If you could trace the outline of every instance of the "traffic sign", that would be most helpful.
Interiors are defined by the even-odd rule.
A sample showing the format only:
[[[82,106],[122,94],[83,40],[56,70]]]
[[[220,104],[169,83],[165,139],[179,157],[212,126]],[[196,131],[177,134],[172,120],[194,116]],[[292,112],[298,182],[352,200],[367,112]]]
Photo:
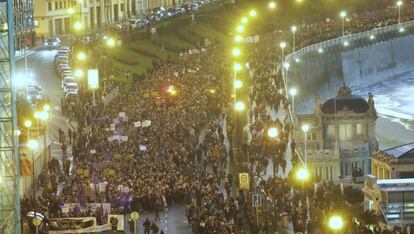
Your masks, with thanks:
[[[257,194],[252,194],[252,206],[255,207],[259,207],[261,204],[261,194],[259,194],[255,193]]]
[[[37,227],[38,226],[40,226],[42,221],[41,220],[40,218],[36,217],[32,220],[33,225]]]
[[[134,211],[135,212],[132,212],[130,216],[131,216],[131,219],[135,221],[139,219],[140,216],[138,212]]]

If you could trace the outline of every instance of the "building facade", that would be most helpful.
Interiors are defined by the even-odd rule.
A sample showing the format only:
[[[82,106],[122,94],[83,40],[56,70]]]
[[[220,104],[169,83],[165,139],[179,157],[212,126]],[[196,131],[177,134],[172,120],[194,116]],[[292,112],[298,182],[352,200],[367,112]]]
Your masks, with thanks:
[[[372,151],[378,149],[378,143],[375,136],[375,124],[377,117],[372,93],[368,95],[368,102],[363,97],[352,95],[352,90],[344,85],[338,91],[336,96],[328,99],[321,104],[320,98],[317,97],[315,109],[313,114],[302,115],[298,115],[297,119],[299,126],[306,124],[310,126],[309,130],[305,135],[301,130],[295,133],[297,139],[300,139],[300,149],[305,156],[304,144],[306,135],[306,156],[310,168],[314,170],[315,175],[324,180],[330,180],[339,178],[352,176],[353,172],[358,170],[364,174],[368,174],[370,170],[369,158]]]
[[[81,22],[85,31],[118,23],[123,24],[129,19],[133,18],[137,18],[147,13],[153,8],[162,6],[166,8],[182,4],[182,0],[39,0],[34,2],[35,27],[37,37],[46,37],[63,35],[72,33],[72,28],[75,22]],[[68,9],[72,8],[72,12]]]
[[[13,15],[14,17],[15,31],[14,35],[15,39],[15,49],[19,51],[24,49],[26,45],[26,47],[33,47],[35,43],[34,17],[34,9],[33,0],[14,0],[14,10]]]
[[[372,175],[379,179],[395,179],[414,178],[414,143],[410,143],[381,151],[376,151],[372,153],[371,158]]]

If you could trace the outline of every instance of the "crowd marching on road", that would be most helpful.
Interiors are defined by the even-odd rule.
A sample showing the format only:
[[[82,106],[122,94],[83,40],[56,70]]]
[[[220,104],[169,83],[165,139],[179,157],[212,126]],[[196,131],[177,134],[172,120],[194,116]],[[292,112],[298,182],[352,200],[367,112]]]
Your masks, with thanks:
[[[70,146],[70,151],[63,147],[64,160],[51,159],[39,178],[41,192],[36,201],[27,198],[22,201],[22,214],[32,210],[48,214],[49,218],[95,216],[100,224],[105,223],[108,215],[101,209],[83,211],[80,206],[63,214],[61,207],[64,203],[111,203],[111,213],[126,214],[132,211],[154,212],[158,214],[171,204],[185,205],[187,218],[194,233],[245,233],[246,228],[255,233],[274,233],[280,224],[280,217],[287,213],[291,221],[295,232],[322,233],[326,225],[324,221],[335,206],[342,202],[343,195],[338,187],[329,183],[321,183],[316,188],[296,183],[293,169],[301,162],[295,150],[295,142],[291,137],[293,126],[287,115],[289,104],[279,66],[280,49],[275,46],[288,35],[262,35],[258,44],[250,44],[248,58],[251,71],[251,91],[249,95],[252,108],[248,111],[250,141],[247,149],[250,161],[244,164],[244,169],[255,178],[254,184],[265,197],[265,205],[260,211],[260,219],[257,223],[257,213],[245,194],[239,191],[238,184],[230,169],[229,142],[231,124],[231,88],[227,79],[231,74],[223,45],[215,45],[195,50],[190,54],[185,54],[176,59],[157,64],[151,72],[137,82],[129,93],[120,96],[107,106],[100,103],[93,105],[91,99],[75,110],[75,117],[79,128],[67,133],[60,132],[60,143]],[[338,35],[337,22],[330,21],[322,24],[316,22],[303,26],[300,40],[303,47]],[[352,16],[347,32],[365,31],[374,26],[392,24],[396,21],[382,20],[390,15],[390,9],[385,9]],[[278,139],[270,139],[266,133],[270,126],[275,126],[279,131]],[[406,7],[403,16],[404,20],[413,19],[414,7]],[[150,229],[157,230],[153,221],[145,220],[144,225],[147,234]],[[358,228],[366,233],[371,233],[364,227],[351,226],[346,233],[353,233]],[[274,165],[271,175],[263,177],[270,162]],[[103,189],[97,189],[95,184],[105,184]],[[385,231],[375,233],[392,233]]]

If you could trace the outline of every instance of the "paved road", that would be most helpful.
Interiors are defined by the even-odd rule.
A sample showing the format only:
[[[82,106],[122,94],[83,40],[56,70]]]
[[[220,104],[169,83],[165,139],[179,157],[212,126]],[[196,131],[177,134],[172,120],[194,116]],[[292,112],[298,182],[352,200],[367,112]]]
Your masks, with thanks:
[[[56,139],[58,135],[58,129],[61,128],[66,132],[68,127],[67,123],[68,119],[61,113],[60,106],[60,102],[62,94],[61,87],[61,83],[60,79],[57,75],[54,70],[53,60],[57,50],[38,50],[28,56],[28,68],[33,72],[34,76],[33,80],[37,83],[42,87],[42,92],[50,99],[51,103],[51,108],[49,112],[49,120],[47,121],[48,127]],[[24,59],[22,58],[16,62],[16,75],[24,75],[25,70],[24,65]]]
[[[54,140],[51,145],[51,152],[52,156],[60,160],[62,159],[60,145],[56,142],[58,138],[58,129],[60,128],[66,132],[68,128],[68,118],[63,115],[60,108],[60,102],[62,94],[60,79],[57,75],[54,70],[53,60],[56,50],[38,50],[28,56],[28,67],[34,74],[34,79],[43,89],[42,93],[49,98],[51,102],[51,109],[49,113],[48,127],[54,136]],[[161,221],[156,222],[161,231],[162,230],[167,234],[187,234],[191,233],[191,227],[188,223],[185,214],[185,208],[182,206],[170,206],[165,212],[160,213]],[[150,221],[154,221],[155,215],[154,213],[141,214],[141,216],[137,223],[138,233],[144,233],[142,225],[143,221],[148,217]],[[16,74],[24,74],[24,59],[22,58],[17,61]],[[126,229],[129,234],[129,226],[127,221],[126,224]],[[124,220],[128,221],[129,216]]]

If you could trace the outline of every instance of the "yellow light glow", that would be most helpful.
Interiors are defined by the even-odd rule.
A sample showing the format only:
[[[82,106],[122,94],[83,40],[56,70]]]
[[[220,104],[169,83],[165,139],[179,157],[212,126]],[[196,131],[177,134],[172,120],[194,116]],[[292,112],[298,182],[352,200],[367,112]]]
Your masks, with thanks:
[[[83,74],[83,70],[79,69],[77,69],[74,71],[74,75],[76,78],[80,78],[83,77],[84,73]]]
[[[278,136],[278,132],[277,128],[273,127],[272,127],[268,129],[268,136],[271,138],[276,138]]]
[[[69,15],[70,14],[74,14],[75,12],[74,8],[70,7],[68,10]]]
[[[232,54],[234,57],[238,57],[241,53],[240,49],[236,48],[234,48],[232,52]]]
[[[296,88],[292,88],[289,90],[289,94],[292,96],[296,96],[297,94],[297,89]]]
[[[242,102],[240,101],[234,104],[236,105],[234,106],[235,110],[239,111],[243,111],[245,108],[245,104]]]
[[[235,38],[235,42],[241,42],[243,40],[242,36],[238,35],[236,35]]]
[[[209,92],[213,94],[216,92],[215,89],[210,89]]]
[[[287,46],[286,42],[281,42],[280,44],[280,48],[284,49],[285,47],[286,49],[286,44]]]
[[[78,60],[81,60],[82,61],[86,59],[86,54],[83,52],[79,52],[77,56]]]
[[[343,18],[347,16],[347,15],[346,11],[341,11],[340,13],[340,17]]]
[[[35,112],[34,115],[35,118],[38,119],[40,118],[40,112]]]
[[[234,68],[235,71],[239,71],[243,68],[242,67],[239,63],[235,63],[233,68]]]
[[[242,25],[238,25],[236,29],[236,31],[240,33],[244,31],[244,27]]]
[[[268,6],[270,10],[271,9],[275,9],[277,5],[276,4],[275,2],[269,2]]]
[[[33,150],[38,148],[38,142],[35,140],[29,140],[27,144],[28,147]]]
[[[29,128],[30,127],[32,126],[32,121],[30,120],[26,120],[24,123],[25,127]]]
[[[342,228],[343,226],[343,221],[342,217],[335,215],[331,217],[330,216],[329,223],[329,227],[334,230],[338,230]]]
[[[50,105],[49,104],[45,104],[43,107],[43,110],[47,112],[48,111],[50,110]]]
[[[297,26],[293,25],[291,28],[292,33],[295,33],[297,30]]]
[[[108,38],[106,42],[106,44],[110,47],[114,47],[115,45],[115,40],[112,38]]]
[[[241,20],[242,23],[245,24],[248,22],[248,18],[246,17],[242,17]]]
[[[48,119],[49,117],[49,116],[48,112],[42,111],[44,112],[40,112],[40,119],[44,121]]]
[[[83,26],[81,22],[75,22],[74,25],[74,29],[78,31],[82,29]]]
[[[310,176],[308,170],[306,168],[302,167],[303,168],[299,168],[296,173],[296,176],[298,180],[303,181],[307,180]]]
[[[255,17],[257,14],[258,13],[254,10],[251,10],[249,13],[249,14],[251,17]]]
[[[396,2],[396,5],[399,7],[403,5],[403,1],[400,0]]]
[[[307,132],[309,131],[310,127],[308,124],[303,124],[301,127],[302,131],[306,133]]]
[[[242,81],[239,80],[235,80],[234,83],[234,88],[238,89],[242,87],[243,84]]]

